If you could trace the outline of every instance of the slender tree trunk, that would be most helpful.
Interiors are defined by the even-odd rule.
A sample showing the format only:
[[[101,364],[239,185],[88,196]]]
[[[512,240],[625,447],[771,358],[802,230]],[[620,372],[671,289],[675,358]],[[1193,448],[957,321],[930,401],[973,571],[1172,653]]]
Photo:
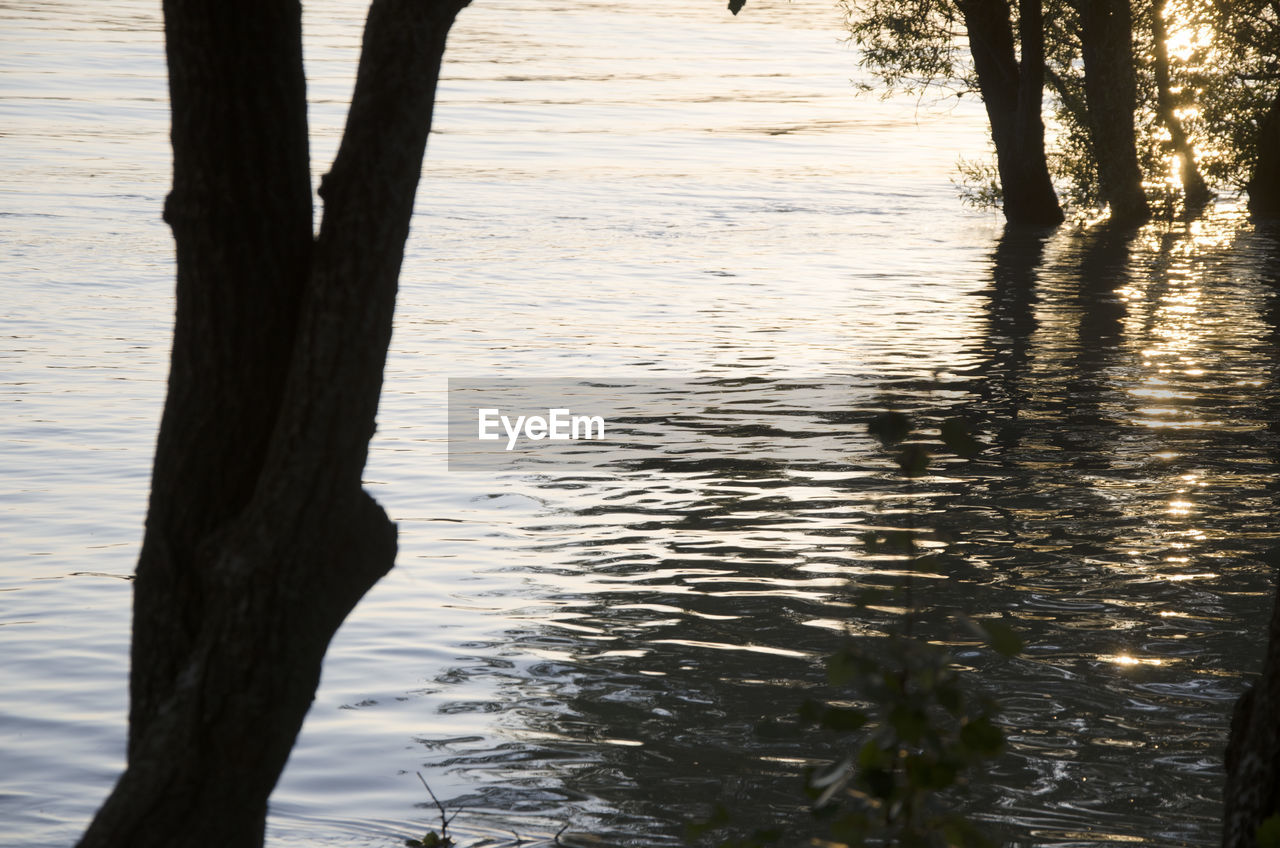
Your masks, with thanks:
[[[1044,79],[1044,42],[1041,0],[1022,0],[1019,13],[1020,63],[1015,59],[1011,10],[1007,0],[964,0],[958,5],[964,18],[981,93],[990,123],[1002,189],[1004,214],[1011,225],[1053,226],[1063,221],[1063,215],[1046,166],[1041,108]]]
[[[1278,93],[1261,124],[1257,145],[1257,158],[1253,174],[1247,186],[1249,198],[1248,207],[1253,217],[1260,220],[1280,219],[1280,93]]]
[[[299,3],[295,0],[165,1],[165,14],[173,123],[174,187],[165,208],[178,247],[177,311],[168,395],[157,446],[146,532],[135,581],[128,766],[81,841],[83,846],[261,846],[268,800],[312,700],[329,640],[352,607],[394,563],[396,528],[360,485],[390,336],[397,280],[425,146],[446,35],[464,0],[375,0],[370,11],[356,87],[341,148],[321,191],[327,205],[319,237],[313,238]]]
[[[1213,196],[1198,169],[1193,147],[1176,112],[1176,104],[1171,89],[1170,66],[1167,47],[1168,35],[1164,19],[1166,0],[1154,0],[1151,12],[1154,49],[1154,69],[1157,88],[1157,107],[1161,121],[1169,132],[1171,145],[1178,160],[1185,207],[1188,212],[1195,212],[1203,208]]]
[[[1128,0],[1079,0],[1085,84],[1090,130],[1097,161],[1101,192],[1110,207],[1112,222],[1124,225],[1139,224],[1149,219],[1150,211],[1142,186],[1142,172],[1137,159],[1134,120],[1136,101],[1136,85],[1133,58],[1132,15]]]

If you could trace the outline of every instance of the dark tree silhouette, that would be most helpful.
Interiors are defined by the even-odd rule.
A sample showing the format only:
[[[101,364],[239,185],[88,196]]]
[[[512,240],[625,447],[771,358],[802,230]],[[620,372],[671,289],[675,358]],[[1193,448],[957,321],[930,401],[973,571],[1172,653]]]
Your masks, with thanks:
[[[171,100],[175,180],[164,211],[177,246],[177,309],[168,392],[157,445],[146,531],[135,580],[127,768],[81,840],[83,846],[261,846],[268,801],[318,684],[322,658],[335,631],[363,594],[393,566],[397,529],[360,484],[378,403],[400,269],[448,30],[466,0],[374,0],[368,18],[356,85],[340,150],[320,189],[325,208],[319,235],[314,237],[299,4],[296,0],[165,0],[164,11]]]
[[[1045,157],[1045,132],[1042,117],[1046,47],[1042,0],[924,0],[918,3],[901,0],[841,0],[853,40],[860,50],[858,63],[881,79],[889,89],[919,94],[934,85],[958,87],[962,91],[976,89],[985,103],[995,152],[1002,212],[1011,225],[1053,226],[1064,220]]]
[[[1216,0],[1204,8],[1213,33],[1211,64],[1183,82],[1198,89],[1199,124],[1209,127],[1214,137],[1211,148],[1202,151],[1202,165],[1207,177],[1248,190],[1250,212],[1256,220],[1280,220],[1280,63],[1280,20],[1273,0]]]
[[[1137,158],[1134,116],[1137,100],[1134,62],[1132,12],[1128,0],[1078,0],[1088,119],[1097,165],[1100,189],[1111,210],[1111,221],[1122,224],[1140,223],[1150,218],[1150,210],[1142,187],[1143,175]]]
[[[1276,95],[1260,124],[1256,148],[1257,156],[1253,173],[1247,185],[1249,197],[1248,207],[1255,220],[1280,220],[1280,94]]]
[[[1257,848],[1257,830],[1264,820],[1280,813],[1280,725],[1276,718],[1280,711],[1280,602],[1274,608],[1268,629],[1268,638],[1261,678],[1241,696],[1235,705],[1225,759],[1227,775],[1224,790],[1223,848]]]
[[[989,119],[1003,198],[1002,210],[1009,224],[1053,226],[1064,218],[1046,163],[1042,105],[1045,74],[1045,39],[1041,0],[1023,0],[1018,5],[1018,43],[1020,60],[1016,58],[1009,0],[956,0],[968,33],[969,45],[980,90]]]

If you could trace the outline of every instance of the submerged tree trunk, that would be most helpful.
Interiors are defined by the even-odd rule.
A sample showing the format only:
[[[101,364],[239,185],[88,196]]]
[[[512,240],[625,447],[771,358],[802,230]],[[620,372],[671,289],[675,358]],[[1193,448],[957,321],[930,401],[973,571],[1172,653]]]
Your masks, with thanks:
[[[1261,124],[1257,144],[1257,157],[1254,172],[1247,186],[1249,198],[1248,207],[1254,219],[1267,220],[1280,219],[1280,93],[1278,93]]]
[[[1160,119],[1170,134],[1170,143],[1179,163],[1179,174],[1182,185],[1184,205],[1188,212],[1200,211],[1213,196],[1198,169],[1193,147],[1177,114],[1175,101],[1172,91],[1167,43],[1168,35],[1164,19],[1166,0],[1154,0],[1151,11],[1154,52],[1154,72],[1157,89],[1157,107]]]
[[[970,49],[991,128],[1003,196],[1003,211],[1010,225],[1053,226],[1063,221],[1063,214],[1051,181],[1045,157],[1043,120],[1041,114],[1044,78],[1044,38],[1041,0],[1024,0],[1019,5],[1019,31],[1021,63],[1015,58],[1011,11],[1007,0],[963,0],[959,4],[968,35]]]
[[[1280,813],[1280,722],[1276,721],[1280,713],[1280,597],[1277,598],[1269,626],[1267,647],[1261,678],[1237,701],[1232,719],[1225,763],[1227,773],[1224,791],[1224,815],[1223,848],[1257,848],[1257,828],[1265,819]]]
[[[1143,175],[1137,158],[1134,121],[1136,86],[1133,55],[1132,18],[1129,0],[1079,0],[1086,98],[1090,132],[1097,161],[1101,193],[1110,207],[1112,221],[1121,225],[1139,224],[1149,219],[1150,211],[1142,186]]]
[[[319,236],[314,239],[298,0],[200,2],[167,0],[164,7],[171,94],[174,185],[164,210],[177,242],[177,310],[168,394],[157,445],[146,531],[135,580],[128,766],[82,839],[82,846],[261,846],[268,801],[319,682],[321,661],[333,634],[356,602],[393,565],[396,528],[360,484],[379,397],[401,259],[420,171],[447,31],[466,0],[375,0],[370,10],[356,87],[341,148],[321,191],[326,208]]]

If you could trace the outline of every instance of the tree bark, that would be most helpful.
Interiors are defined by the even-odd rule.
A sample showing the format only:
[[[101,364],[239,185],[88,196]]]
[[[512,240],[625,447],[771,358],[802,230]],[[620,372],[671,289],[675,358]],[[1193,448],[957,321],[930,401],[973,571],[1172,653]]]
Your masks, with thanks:
[[[1184,206],[1187,212],[1198,212],[1214,197],[1199,171],[1196,163],[1194,150],[1181,121],[1176,112],[1176,105],[1172,90],[1167,44],[1168,34],[1164,19],[1166,0],[1153,0],[1152,11],[1152,33],[1154,48],[1154,72],[1157,89],[1157,107],[1160,119],[1170,134],[1170,143],[1179,163],[1179,174],[1182,185]]]
[[[1257,157],[1253,174],[1246,188],[1249,196],[1248,207],[1252,217],[1258,220],[1271,220],[1280,219],[1280,93],[1278,93],[1261,124],[1257,144]]]
[[[146,532],[135,579],[128,767],[81,840],[82,846],[261,846],[268,801],[314,694],[327,644],[357,600],[394,564],[396,528],[361,486],[390,336],[396,289],[448,29],[467,0],[375,0],[370,10],[356,86],[341,149],[321,191],[326,207],[319,236],[313,239],[300,7],[296,0],[198,2],[167,0],[164,6],[173,122],[174,186],[164,212],[177,244],[177,309],[168,396],[158,438]]]
[[[1006,220],[1013,225],[1054,226],[1064,219],[1049,173],[1045,157],[1043,120],[1041,114],[1044,79],[1044,41],[1041,0],[1024,0],[1019,5],[1019,33],[1021,63],[1015,57],[1011,11],[1008,0],[963,0],[958,5],[965,22],[970,47],[995,146]]]
[[[1111,221],[1123,225],[1138,224],[1150,219],[1150,209],[1142,187],[1142,172],[1137,158],[1134,122],[1136,87],[1133,53],[1132,15],[1128,0],[1079,0],[1083,62],[1090,132],[1097,161],[1101,193],[1110,206]]]
[[[1278,596],[1269,624],[1267,646],[1261,678],[1237,700],[1232,719],[1225,760],[1227,774],[1224,791],[1224,819],[1223,848],[1255,848],[1258,825],[1269,817],[1280,813],[1280,724],[1276,719],[1280,712],[1280,596]]]

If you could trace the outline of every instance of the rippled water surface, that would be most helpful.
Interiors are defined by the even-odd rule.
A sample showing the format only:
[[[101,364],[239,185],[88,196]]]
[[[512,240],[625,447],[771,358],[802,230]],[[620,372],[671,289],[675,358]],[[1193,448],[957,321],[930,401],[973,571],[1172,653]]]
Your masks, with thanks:
[[[1202,223],[1154,224],[1132,235],[1067,230],[1046,237],[1005,235],[995,218],[961,208],[948,181],[957,155],[983,152],[981,106],[853,97],[854,59],[826,2],[755,0],[735,19],[718,3],[475,0],[454,31],[410,243],[369,484],[401,527],[400,563],[355,612],[332,646],[320,692],[272,805],[270,844],[398,844],[437,822],[415,772],[460,813],[452,828],[474,845],[563,844],[679,845],[682,824],[723,801],[747,824],[804,821],[799,774],[836,753],[830,740],[784,721],[824,677],[822,661],[849,633],[882,633],[893,612],[853,606],[855,590],[900,581],[900,563],[863,545],[868,531],[911,527],[938,556],[912,583],[923,634],[952,645],[973,686],[1001,700],[1011,746],[961,801],[1012,845],[1216,845],[1222,747],[1231,703],[1259,662],[1274,525],[1278,242],[1253,230],[1228,202]],[[172,244],[159,216],[169,177],[166,95],[158,8],[120,3],[9,3],[0,8],[0,274],[4,275],[0,439],[0,815],[7,844],[70,844],[107,791],[122,762],[130,589],[165,378],[172,299]],[[679,380],[694,422],[646,460],[593,469],[446,471],[446,380],[453,376]],[[359,43],[360,3],[307,3],[309,91],[317,173],[335,150]],[[911,412],[931,445],[944,418],[968,419],[987,447],[972,461],[938,455],[925,476],[907,480],[865,425],[887,408]],[[955,609],[1015,620],[1029,646],[1019,659],[998,659],[946,624]]]

